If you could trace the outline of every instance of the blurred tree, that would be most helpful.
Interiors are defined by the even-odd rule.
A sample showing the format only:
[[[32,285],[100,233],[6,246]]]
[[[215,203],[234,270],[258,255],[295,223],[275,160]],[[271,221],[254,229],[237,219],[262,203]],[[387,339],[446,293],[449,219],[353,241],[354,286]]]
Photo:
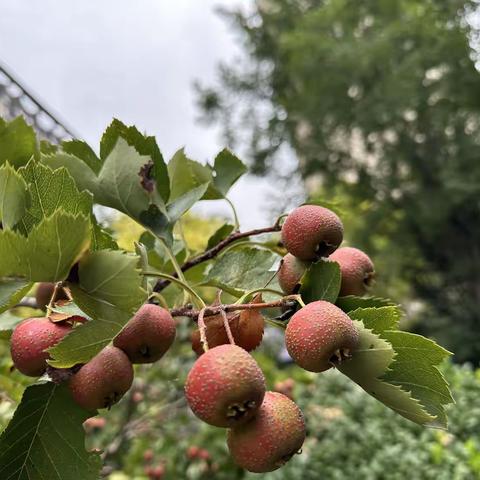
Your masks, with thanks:
[[[480,161],[480,76],[475,67],[479,35],[472,25],[478,23],[477,2],[460,0],[357,1],[353,0],[257,0],[251,13],[232,12],[227,15],[241,31],[247,54],[247,63],[220,66],[219,85],[213,88],[199,86],[201,107],[208,120],[222,122],[229,142],[249,140],[255,171],[263,173],[276,169],[279,149],[284,143],[293,147],[299,159],[300,170],[309,190],[346,199],[349,209],[362,214],[361,220],[353,219],[348,239],[372,253],[382,266],[405,279],[417,296],[429,306],[431,316],[417,327],[421,332],[435,336],[454,351],[458,361],[480,360]]]

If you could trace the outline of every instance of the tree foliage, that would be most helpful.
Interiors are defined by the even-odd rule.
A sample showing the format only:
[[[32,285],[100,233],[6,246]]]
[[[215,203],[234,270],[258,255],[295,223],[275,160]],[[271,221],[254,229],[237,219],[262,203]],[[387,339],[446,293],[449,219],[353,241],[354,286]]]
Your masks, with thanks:
[[[419,331],[435,335],[456,352],[456,359],[478,361],[480,357],[479,312],[480,229],[479,224],[480,164],[478,160],[480,141],[480,76],[475,66],[478,56],[478,32],[472,27],[476,2],[467,0],[428,1],[414,0],[390,1],[318,0],[258,0],[251,12],[229,12],[228,18],[242,34],[247,61],[221,66],[218,86],[201,88],[200,103],[209,120],[221,122],[232,145],[249,137],[254,168],[261,173],[276,171],[279,148],[285,144],[292,146],[298,156],[301,173],[315,193],[336,193],[353,214],[351,240],[370,251],[387,272],[391,271],[391,290],[399,285],[392,278],[399,273],[412,288],[414,295],[429,306],[433,318],[417,327]]]

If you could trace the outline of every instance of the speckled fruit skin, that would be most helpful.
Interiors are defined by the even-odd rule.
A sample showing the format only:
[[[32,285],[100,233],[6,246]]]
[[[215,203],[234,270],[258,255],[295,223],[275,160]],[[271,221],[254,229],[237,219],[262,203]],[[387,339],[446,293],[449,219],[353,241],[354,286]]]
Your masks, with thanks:
[[[229,320],[229,324],[236,344],[248,352],[253,350],[261,344],[263,337],[265,320],[259,311],[255,310],[245,310],[240,312],[233,312],[226,314]],[[206,331],[207,341],[210,348],[229,343],[229,341],[221,315],[216,315],[205,318],[207,328]],[[191,333],[192,348],[199,357],[204,353],[202,345],[200,341],[200,334],[198,328]]]
[[[55,283],[41,282],[37,287],[35,295],[37,305],[39,309],[45,310],[51,299],[55,287]],[[56,300],[65,300],[69,298],[63,288],[59,288],[57,291]]]
[[[373,280],[374,272],[374,265],[370,258],[362,251],[356,248],[350,247],[343,247],[334,252],[330,257],[330,259],[339,263],[342,277],[340,294],[341,296],[352,295],[363,296],[367,291],[368,284]]]
[[[12,334],[10,342],[11,354],[14,365],[19,371],[25,375],[35,377],[42,375],[45,372],[49,355],[45,350],[55,345],[73,329],[70,325],[63,323],[53,323],[47,318],[29,318],[17,325]]]
[[[285,342],[288,353],[298,365],[306,370],[314,372],[322,372],[332,367],[330,361],[334,356],[336,351],[351,352],[356,348],[359,342],[359,333],[351,319],[341,309],[326,301],[317,301],[308,304],[295,313],[290,320],[285,332]]]
[[[160,359],[167,351],[171,346],[175,338],[176,332],[176,327],[175,322],[168,310],[152,304],[144,304],[137,312],[120,333],[113,341],[113,345],[119,348],[125,352],[132,363],[151,363]]]
[[[343,240],[343,225],[340,219],[335,213],[328,209],[315,205],[303,205],[292,211],[287,217],[282,227],[281,237],[284,244],[289,253],[302,260],[308,261],[312,261],[322,257],[328,256],[336,250]]]
[[[221,345],[209,350],[199,357],[189,372],[185,386],[185,393],[188,404],[196,416],[207,423],[219,427],[233,427],[246,422],[253,417],[261,404],[265,393],[265,378],[259,366],[250,354],[236,345]]]
[[[279,284],[285,294],[289,295],[297,292],[301,279],[307,270],[309,263],[301,260],[289,253],[283,257],[277,274]]]
[[[263,404],[254,419],[248,423],[228,432],[227,443],[233,460],[240,466],[251,472],[262,473],[276,470],[286,463],[295,453],[299,452],[305,439],[306,433],[304,417],[299,407],[289,398],[279,392],[266,392]]]
[[[95,410],[109,407],[118,402],[121,398],[131,387],[133,380],[133,368],[131,363],[126,354],[118,348],[113,346],[107,346],[94,357],[77,372],[71,379],[69,385],[72,395],[76,403],[87,410]]]

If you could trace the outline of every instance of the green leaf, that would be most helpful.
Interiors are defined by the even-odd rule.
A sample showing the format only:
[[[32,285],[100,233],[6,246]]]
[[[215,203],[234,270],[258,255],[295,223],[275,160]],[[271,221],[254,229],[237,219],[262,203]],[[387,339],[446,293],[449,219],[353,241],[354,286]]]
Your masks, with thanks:
[[[240,159],[227,149],[224,149],[215,157],[214,168],[215,175],[213,184],[215,189],[224,197],[225,197],[230,189],[237,181],[240,177],[248,171],[247,167]]]
[[[79,262],[78,275],[78,283],[69,283],[76,305],[93,320],[76,328],[58,344],[49,350],[52,359],[50,365],[60,368],[67,368],[79,363],[84,363],[94,356],[115,337],[135,312],[146,299],[146,293],[142,286],[143,278],[138,267],[139,259],[137,255],[127,254],[119,250],[115,251],[101,250],[85,255]]]
[[[210,168],[188,158],[185,154],[184,149],[179,149],[174,155],[168,164],[168,170],[170,178],[170,203],[188,192],[206,183],[211,183],[213,179],[212,173]]]
[[[213,235],[209,238],[207,246],[207,249],[211,249],[227,237],[233,232],[234,228],[234,226],[226,223],[216,230]]]
[[[453,398],[447,383],[437,367],[441,362],[451,354],[433,341],[422,336],[400,331],[384,331],[382,335],[394,348],[396,355],[389,369],[381,379],[410,393],[412,397],[419,400],[429,414],[436,417],[435,421],[429,423],[433,425],[446,428],[447,422],[444,405],[453,403]]]
[[[0,279],[0,313],[5,311],[11,308],[17,304],[29,291],[32,287],[32,283],[28,282],[23,279],[15,278],[9,278],[5,277]]]
[[[24,214],[29,202],[29,194],[27,190],[27,184],[18,172],[7,162],[0,169],[0,216],[2,224],[2,228],[7,229],[12,229]]]
[[[155,179],[156,187],[162,199],[163,203],[167,203],[170,196],[170,184],[167,167],[154,136],[146,136],[141,133],[133,126],[128,127],[117,119],[114,119],[103,135],[101,142],[100,151],[102,160],[108,156],[119,138],[123,138],[130,146],[134,147],[139,154],[149,156],[153,162],[153,178]]]
[[[13,314],[7,311],[0,314],[0,339],[8,339],[10,336],[12,331],[20,322],[24,320],[23,318]]]
[[[353,320],[358,320],[362,321],[365,328],[372,330],[376,334],[381,334],[386,330],[394,330],[398,329],[399,322],[402,315],[401,310],[396,306],[384,306],[386,307],[372,308],[358,308],[348,314]]]
[[[395,303],[388,299],[381,298],[375,297],[360,297],[351,295],[349,296],[339,297],[336,302],[337,306],[347,313],[354,310],[358,308],[362,308],[379,307],[395,305]]]
[[[38,224],[34,226],[27,237],[10,230],[4,230],[0,231],[0,271],[0,277],[8,276],[23,277],[31,282],[46,281],[56,282],[66,278],[72,266],[88,246],[90,237],[90,220],[81,214],[74,216],[58,210],[51,216],[43,220]]]
[[[90,415],[74,403],[66,386],[57,386],[51,383],[28,386],[10,424],[0,438],[0,478],[7,480],[96,480],[100,477],[101,461],[99,454],[85,451],[85,436],[83,423]]]
[[[37,152],[36,137],[33,128],[27,125],[23,117],[20,116],[8,123],[0,118],[0,165],[8,161],[15,167],[19,167],[27,163]]]
[[[395,351],[391,344],[363,326],[362,322],[354,321],[360,333],[360,345],[353,353],[351,359],[337,366],[338,370],[350,378],[372,396],[402,416],[416,423],[423,425],[429,425],[436,419],[431,415],[423,408],[420,402],[398,386],[387,382],[381,378],[387,370],[395,355]]]
[[[142,173],[151,163],[150,157],[139,154],[134,147],[130,146],[121,136],[104,161],[98,175],[84,162],[75,156],[63,153],[47,156],[42,156],[42,162],[54,168],[64,166],[75,180],[78,188],[88,190],[93,193],[95,202],[118,210],[138,220],[143,212],[148,209],[152,200],[157,200],[149,190],[142,185],[143,178]],[[162,201],[156,203],[158,208],[166,212]]]
[[[87,164],[90,169],[96,173],[98,173],[102,165],[100,160],[90,146],[85,142],[80,140],[76,140],[64,141],[61,144],[62,150],[67,153],[73,155],[82,160]]]
[[[140,237],[139,242],[144,246],[148,256],[148,265],[160,271],[166,272],[170,272],[174,270],[174,268],[169,257],[166,252],[165,246],[154,236],[150,232],[146,231]],[[178,263],[181,264],[186,260],[187,254],[184,242],[179,240],[174,240],[171,249]]]
[[[91,243],[90,249],[93,251],[102,250],[116,250],[119,248],[116,242],[109,232],[100,226],[95,217],[92,214],[91,218],[92,222]]]
[[[23,178],[28,185],[30,194],[30,204],[26,212],[21,221],[21,229],[24,233],[28,233],[32,227],[44,219],[51,216],[55,212],[60,209],[64,212],[74,215],[81,213],[87,217],[91,214],[92,208],[92,196],[89,192],[85,191],[80,192],[71,176],[65,168],[60,168],[55,170],[32,159],[25,167],[20,168],[18,172]]]
[[[230,250],[220,257],[213,266],[208,275],[206,280],[206,284],[220,288],[234,295],[240,295],[244,292],[258,288],[263,288],[271,277],[273,272],[268,272],[278,258],[273,252],[251,247],[246,247],[236,250]]]
[[[198,201],[202,198],[208,187],[209,183],[205,183],[188,191],[182,195],[178,197],[167,206],[167,210],[171,223],[175,222],[185,213]]]
[[[304,301],[307,303],[319,300],[325,300],[334,304],[340,290],[341,278],[340,269],[338,263],[323,259],[312,264],[306,273],[302,278],[302,285],[300,293]]]

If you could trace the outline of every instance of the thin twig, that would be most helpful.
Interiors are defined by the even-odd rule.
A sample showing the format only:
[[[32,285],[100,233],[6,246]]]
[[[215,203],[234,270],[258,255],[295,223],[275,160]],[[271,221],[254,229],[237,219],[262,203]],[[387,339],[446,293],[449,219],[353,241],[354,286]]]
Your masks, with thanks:
[[[182,272],[184,272],[201,263],[214,258],[226,247],[236,241],[243,238],[259,235],[267,233],[277,232],[281,230],[281,226],[278,220],[273,226],[242,232],[235,232],[230,235],[213,247],[207,250],[203,253],[193,258],[186,262],[180,267]],[[154,291],[159,292],[166,288],[170,282],[167,279],[157,281],[153,289]],[[178,277],[177,273],[172,273],[171,277]]]
[[[254,310],[270,308],[276,308],[284,306],[292,306],[299,302],[299,295],[290,295],[276,301],[256,303],[219,305],[208,306],[200,311],[193,309],[189,306],[179,308],[170,310],[171,315],[174,317],[188,317],[194,320],[200,319],[200,313],[202,313],[202,322],[204,317],[206,317],[221,314],[221,312],[231,312],[243,310]]]

